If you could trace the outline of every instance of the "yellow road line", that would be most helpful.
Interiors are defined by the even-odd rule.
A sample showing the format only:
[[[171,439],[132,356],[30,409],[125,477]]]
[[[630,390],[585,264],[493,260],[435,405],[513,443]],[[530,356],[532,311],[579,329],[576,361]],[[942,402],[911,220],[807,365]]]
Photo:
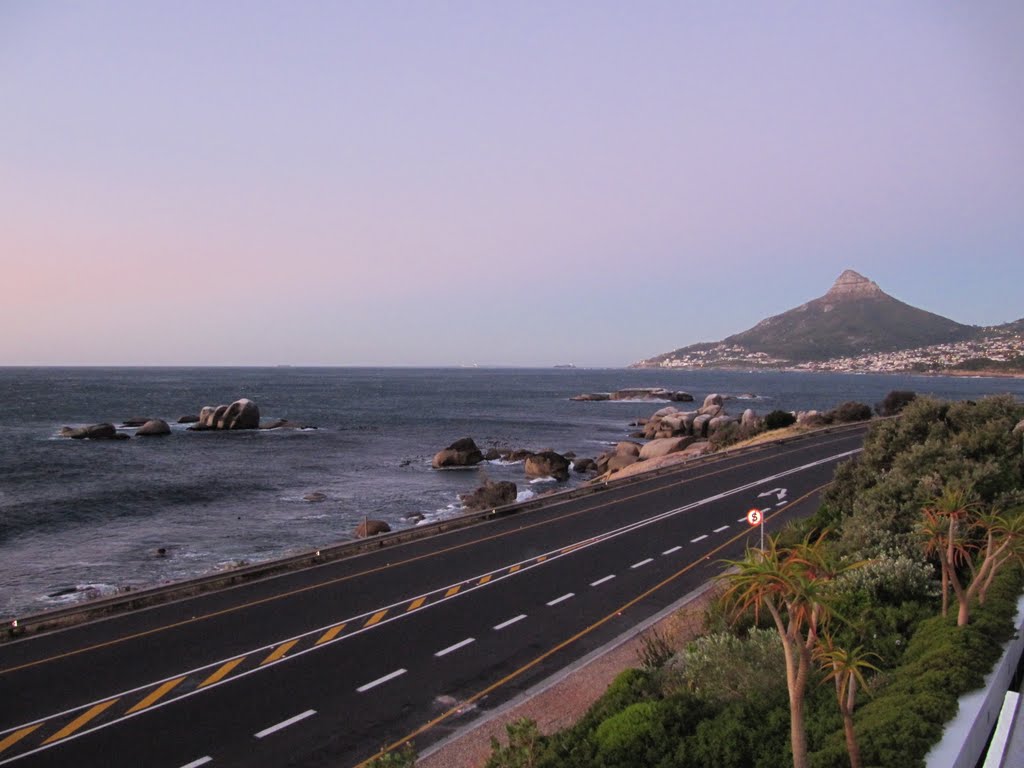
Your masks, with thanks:
[[[47,745],[66,738],[74,733],[103,712],[117,702],[119,698],[114,698],[98,704],[92,707],[73,721],[44,741],[43,744]]]
[[[187,675],[167,681],[134,706],[128,710],[126,714],[131,714],[146,709],[155,703],[179,684],[186,679]]]
[[[457,585],[448,589],[444,596],[446,598],[451,597],[458,593],[461,589],[461,585]]]
[[[548,556],[544,555],[540,555],[542,556],[537,557],[535,561],[537,564],[542,563],[546,561]]]
[[[514,671],[462,701],[397,741],[384,747],[374,756],[358,764],[353,768],[366,768],[381,755],[393,751],[453,716],[464,712],[466,707],[478,701],[538,665],[546,659],[617,617],[630,608],[653,594],[704,562],[710,555],[715,555],[731,545],[749,536],[751,532],[747,529],[729,539],[705,556],[692,562],[654,586],[620,606],[607,615],[541,654]],[[813,496],[832,483],[825,483],[768,516],[765,520],[770,520],[789,508]]]
[[[615,500],[584,506],[578,510],[522,525],[517,528],[446,547],[331,579],[179,621],[160,626],[18,665],[0,669],[0,675],[36,666],[149,636],[172,629],[229,614],[246,609],[384,571],[396,567],[447,554],[486,542],[500,539],[531,529],[559,522],[616,504],[636,499],[662,491],[664,487],[655,487]],[[765,456],[756,447],[750,461],[739,463],[682,480],[678,483],[690,483],[800,451],[806,446],[801,443],[793,449]],[[829,443],[837,442],[855,430],[834,433]],[[702,468],[682,465],[678,469],[679,473]],[[714,461],[715,465],[732,457],[724,455]],[[670,473],[666,473],[650,480],[665,479]]]
[[[202,688],[218,682],[226,676],[247,657],[243,656],[229,661],[225,663],[215,672],[200,684],[197,688]]]
[[[478,581],[478,585],[482,585],[486,584],[491,581],[492,577],[493,576],[489,574],[484,576]]]
[[[282,644],[276,648],[260,663],[260,666],[276,661],[280,659],[297,644],[298,640],[292,640]]]
[[[413,611],[423,606],[426,601],[426,597],[420,597],[415,600],[411,603],[407,609],[407,613]]]
[[[369,619],[365,622],[364,627],[369,627],[374,625],[381,621],[385,617],[388,612],[388,608],[377,612]]]
[[[522,566],[517,564],[512,566],[508,569],[508,573],[514,573],[520,570]]]
[[[328,629],[316,642],[315,645],[319,645],[333,640],[347,625],[346,623],[342,623]]]
[[[13,732],[0,742],[0,753],[6,750],[31,733],[40,727],[41,723],[32,725]]]

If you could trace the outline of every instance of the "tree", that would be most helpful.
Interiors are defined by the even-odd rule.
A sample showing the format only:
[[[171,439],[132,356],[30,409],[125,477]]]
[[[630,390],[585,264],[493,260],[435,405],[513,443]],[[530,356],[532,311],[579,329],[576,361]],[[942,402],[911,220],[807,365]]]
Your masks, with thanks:
[[[956,576],[957,569],[964,563],[970,561],[969,544],[964,533],[963,519],[978,506],[971,487],[951,484],[944,487],[941,493],[922,509],[923,520],[918,528],[925,554],[938,556],[941,572],[942,616],[947,615],[949,589],[952,583],[959,601],[962,591]]]
[[[838,705],[844,722],[844,732],[851,768],[861,768],[860,752],[854,728],[853,715],[858,687],[867,688],[863,674],[865,670],[879,671],[877,667],[868,662],[869,656],[878,658],[876,654],[866,652],[859,646],[851,650],[846,650],[836,645],[832,636],[827,634],[820,639],[813,654],[826,676],[823,682],[834,681]]]
[[[765,550],[748,549],[743,560],[725,562],[733,568],[717,577],[727,585],[722,599],[733,611],[735,620],[751,608],[758,617],[762,609],[770,614],[783,644],[790,709],[790,734],[794,768],[808,768],[806,731],[804,719],[804,703],[807,683],[812,670],[812,656],[822,625],[827,621],[829,614],[824,591],[826,585],[838,572],[827,564],[824,533],[812,543],[809,536],[793,547],[779,548],[777,537],[768,537]]]

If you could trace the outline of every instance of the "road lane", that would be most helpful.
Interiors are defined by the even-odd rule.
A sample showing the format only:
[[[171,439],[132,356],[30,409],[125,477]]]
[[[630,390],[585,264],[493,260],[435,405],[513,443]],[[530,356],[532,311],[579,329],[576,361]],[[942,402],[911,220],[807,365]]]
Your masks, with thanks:
[[[598,496],[561,506],[546,517],[532,513],[521,520],[510,518],[480,527],[484,535],[478,535],[484,555],[476,555],[473,547],[460,547],[456,567],[439,569],[445,576],[430,581],[429,575],[417,574],[415,580],[425,580],[438,589],[446,588],[445,594],[453,588],[447,580],[454,575],[464,579],[474,578],[477,583],[465,586],[438,605],[421,605],[409,610],[417,598],[410,600],[399,622],[396,615],[381,614],[381,600],[374,595],[367,600],[344,603],[341,609],[372,611],[357,635],[350,636],[341,630],[321,645],[326,648],[344,640],[347,655],[351,655],[355,646],[369,642],[366,653],[381,653],[381,648],[388,647],[386,637],[396,636],[407,645],[412,637],[419,646],[422,637],[432,637],[440,611],[446,615],[451,612],[462,619],[450,619],[450,623],[466,625],[459,627],[460,635],[446,645],[453,645],[468,637],[477,638],[472,646],[489,647],[480,634],[496,630],[490,629],[521,615],[515,625],[520,629],[529,625],[539,609],[554,611],[562,597],[565,606],[572,605],[572,611],[565,611],[549,629],[561,637],[570,636],[581,627],[579,622],[594,618],[594,610],[600,613],[600,606],[593,610],[585,609],[589,599],[582,599],[586,590],[595,591],[589,585],[614,573],[615,579],[602,582],[608,597],[619,599],[664,576],[665,572],[659,565],[666,557],[660,553],[667,551],[690,555],[687,549],[700,546],[690,543],[696,533],[708,539],[699,541],[709,550],[719,541],[723,540],[733,531],[723,527],[737,519],[736,510],[745,508],[770,487],[752,488],[723,497],[720,483],[724,477],[728,480],[727,486],[742,488],[758,478],[773,478],[780,467],[787,467],[814,454],[814,450],[789,451],[788,456],[769,460],[759,457],[754,461],[734,461],[730,467],[703,467],[704,475],[694,471],[668,482],[653,483],[647,488],[632,488],[629,494],[618,492],[619,504],[609,504]],[[392,735],[404,725],[429,719],[430,707],[425,710],[422,701],[414,705],[404,700],[399,707],[399,712],[416,712],[397,719],[375,718],[372,723],[366,722],[366,732],[357,731],[356,741],[345,741],[334,733],[329,739],[332,754],[354,754],[378,733]],[[531,653],[554,641],[554,635],[523,642],[523,638],[513,633],[513,625],[508,624],[503,628],[519,650],[496,661],[491,654],[484,654],[482,667],[465,667],[463,653],[448,653],[460,661],[460,669],[472,669],[472,683],[478,683],[521,661]],[[82,656],[97,658],[107,653],[125,660],[125,652],[129,647],[142,642],[143,638],[129,643],[122,643],[48,663],[40,664],[10,673],[6,677],[13,679],[19,675],[35,675],[42,680],[47,680],[47,668],[79,661]],[[630,530],[612,539],[589,545],[586,539],[619,527],[628,526],[645,516],[663,514],[668,509],[677,509],[693,501],[702,491],[707,495],[702,498],[720,497],[716,501],[699,504],[653,524]],[[495,567],[495,559],[507,565],[512,557],[543,557],[545,553],[551,554],[550,560],[521,569],[510,579],[511,574],[479,584],[484,570]],[[268,667],[276,669],[280,662],[298,668],[299,663],[288,657],[294,645],[280,650],[292,640],[283,639],[281,632],[268,644],[271,649],[261,656]],[[801,484],[812,487],[828,481],[834,464],[819,464],[792,476],[791,489]],[[154,702],[146,707],[146,717],[156,717],[154,710],[190,709],[194,707],[203,712],[210,707],[197,701],[211,697],[192,695],[201,689],[194,686],[188,693],[188,700],[169,706]],[[270,687],[261,674],[244,673],[244,683],[238,673],[224,672],[222,682],[230,682],[239,689],[265,690]],[[394,573],[390,569],[376,570],[380,563],[360,563],[365,575],[347,577],[346,582],[375,582],[385,574]],[[823,447],[826,455],[839,455],[834,451],[852,450],[859,442],[859,435],[831,441]],[[331,712],[345,697],[333,691],[329,700],[308,705],[318,712]],[[432,566],[449,561],[443,558],[422,558],[395,568],[400,574],[413,567],[414,562],[422,570],[424,562]],[[78,703],[98,705],[105,703],[96,699],[112,696],[125,690],[114,683],[103,689],[103,695]],[[248,628],[260,625],[267,609],[266,603],[255,606],[254,617],[241,622]],[[182,765],[196,757],[209,755],[217,759],[213,748],[218,745],[211,743],[209,751],[197,744],[192,754],[177,764]],[[203,678],[209,680],[233,660],[221,658],[207,658],[207,662],[219,665]],[[466,624],[466,616],[476,616],[482,613],[489,615],[490,624]],[[625,578],[627,571],[637,574],[648,573],[644,582],[635,584]],[[403,600],[413,597],[409,583],[397,584],[397,595],[404,590]],[[546,586],[558,585],[542,596],[531,585],[538,581]],[[310,661],[307,657],[319,656],[303,651],[301,664],[325,665],[326,661]],[[323,630],[324,610],[321,606],[312,623]],[[176,667],[172,664],[166,668],[168,681],[183,669],[179,663]],[[331,588],[322,588],[319,594],[330,602],[337,595]],[[237,693],[247,702],[260,700],[260,695],[251,691],[244,695]],[[10,728],[24,728],[28,718],[16,718],[21,722],[5,723]],[[174,635],[181,628],[174,627],[156,634],[161,637]],[[306,603],[313,589],[298,593],[300,603]],[[381,670],[381,678],[398,668],[405,668],[405,663]],[[521,603],[524,594],[535,602],[543,598],[540,606]],[[132,722],[133,718],[122,724],[111,726],[104,730],[121,730]],[[401,675],[411,680],[422,674],[409,667],[409,673]],[[649,562],[635,570],[629,566],[648,558]],[[88,737],[98,743],[106,740],[97,733]],[[205,690],[221,687],[221,682],[214,680]],[[139,674],[145,675],[150,670],[143,664],[141,673],[135,670],[136,680]],[[364,683],[369,681],[361,665],[355,672],[361,672]],[[222,618],[217,617],[206,623],[207,630]],[[539,665],[538,673],[548,674],[548,666]],[[557,547],[568,547],[570,552],[561,556]],[[480,601],[486,610],[468,607]],[[430,655],[447,646],[437,643]],[[494,588],[502,589],[502,598],[495,597]],[[237,648],[230,642],[216,647]],[[275,601],[278,608],[289,601]],[[789,490],[790,498],[795,498],[796,490]],[[231,614],[236,620],[244,611]],[[258,636],[259,632],[251,632],[245,637]],[[331,620],[345,617],[336,613]],[[334,631],[332,627],[324,630],[324,634]],[[158,676],[152,675],[147,679],[156,681]],[[385,579],[393,591],[396,586]],[[293,615],[297,610],[293,609],[285,615]],[[0,733],[0,738],[10,738],[4,733]],[[391,687],[381,683],[382,690]],[[672,600],[659,600],[664,605]],[[572,598],[563,597],[573,591]],[[361,711],[365,706],[362,702],[358,705]],[[102,712],[92,716],[100,719]],[[43,752],[32,756],[42,758]],[[384,588],[383,594],[393,594]],[[525,675],[524,682],[533,678]],[[393,557],[395,553],[381,553]],[[0,761],[7,757],[0,753]],[[545,605],[554,600],[554,606]],[[208,712],[201,717],[211,717]],[[458,688],[458,680],[452,684]],[[347,665],[338,665],[339,670]]]

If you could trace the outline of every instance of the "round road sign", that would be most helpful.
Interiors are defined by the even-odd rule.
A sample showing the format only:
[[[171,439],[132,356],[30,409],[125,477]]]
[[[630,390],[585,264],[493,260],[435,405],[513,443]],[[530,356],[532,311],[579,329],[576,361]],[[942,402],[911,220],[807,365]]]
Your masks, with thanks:
[[[755,508],[748,511],[747,516],[747,520],[749,524],[753,526],[757,525],[761,523],[763,518],[761,510]]]

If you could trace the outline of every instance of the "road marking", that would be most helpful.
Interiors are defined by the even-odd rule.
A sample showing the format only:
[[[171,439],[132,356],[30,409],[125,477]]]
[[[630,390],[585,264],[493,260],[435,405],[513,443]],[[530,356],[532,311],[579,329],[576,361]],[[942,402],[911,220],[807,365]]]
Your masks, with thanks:
[[[38,723],[13,732],[0,742],[0,754],[37,729],[43,723]]]
[[[260,666],[271,663],[280,659],[297,644],[298,640],[292,640],[282,644],[273,650],[260,664]]]
[[[468,638],[435,653],[435,657],[442,657],[474,642],[475,642],[475,638]]]
[[[180,767],[183,768],[197,768],[208,763],[212,761],[212,757],[205,756]]]
[[[362,693],[382,684],[398,677],[406,673],[407,669],[399,669],[362,686],[357,688],[357,692]]]
[[[747,517],[745,516],[738,519],[737,518],[737,522],[747,522]]]
[[[653,558],[647,558],[634,564],[629,567],[632,569],[636,569],[652,562],[653,562]]]
[[[789,503],[785,501],[780,501],[774,506],[778,507],[782,507],[787,505]]]
[[[187,678],[187,676],[183,676],[164,683],[139,702],[134,706],[128,710],[126,714],[131,714],[146,709],[172,690],[175,687]]]
[[[225,663],[215,672],[200,684],[197,688],[202,688],[218,682],[231,672],[237,666],[247,657],[242,656]]]
[[[453,596],[457,594],[461,589],[461,585],[457,585],[447,590],[445,594],[444,593],[444,598],[448,598]]]
[[[713,533],[719,533],[729,528],[731,526],[727,525],[724,525],[720,527],[715,529],[714,529]]]
[[[547,603],[547,606],[553,606],[565,601],[574,597],[574,593],[570,592]]]
[[[518,572],[521,568],[521,565],[517,564],[512,566],[508,569],[508,573],[514,573]]]
[[[547,559],[547,555],[542,555],[536,558],[536,563],[541,563],[546,561]]]
[[[309,717],[317,713],[315,710],[310,709],[268,728],[254,734],[256,738],[263,738]]]
[[[71,735],[99,715],[118,701],[118,697],[98,704],[92,707],[73,721],[44,741],[43,744],[47,745],[63,739]]]
[[[706,538],[707,538],[707,534],[699,536],[696,538],[691,540],[691,543],[696,543]]]
[[[601,584],[611,580],[615,578],[615,574],[610,574],[590,584],[591,587],[595,587]]]
[[[328,642],[334,639],[337,635],[341,633],[347,625],[346,623],[341,623],[329,629],[316,641],[315,645],[320,645]]]
[[[527,614],[520,614],[520,615],[494,626],[493,629],[496,630],[501,630],[510,626],[525,618],[526,618]]]
[[[661,553],[666,556],[674,553],[682,549],[682,547],[677,545],[677,546],[671,548]]]
[[[477,583],[478,585],[482,585],[486,584],[491,581],[492,575],[488,574],[479,579]]]
[[[365,622],[364,627],[370,627],[376,624],[382,620],[388,613],[388,609],[384,609],[377,612],[370,618]]]
[[[426,601],[426,597],[419,597],[410,604],[406,611],[406,612],[410,612],[416,610],[424,605]]]

